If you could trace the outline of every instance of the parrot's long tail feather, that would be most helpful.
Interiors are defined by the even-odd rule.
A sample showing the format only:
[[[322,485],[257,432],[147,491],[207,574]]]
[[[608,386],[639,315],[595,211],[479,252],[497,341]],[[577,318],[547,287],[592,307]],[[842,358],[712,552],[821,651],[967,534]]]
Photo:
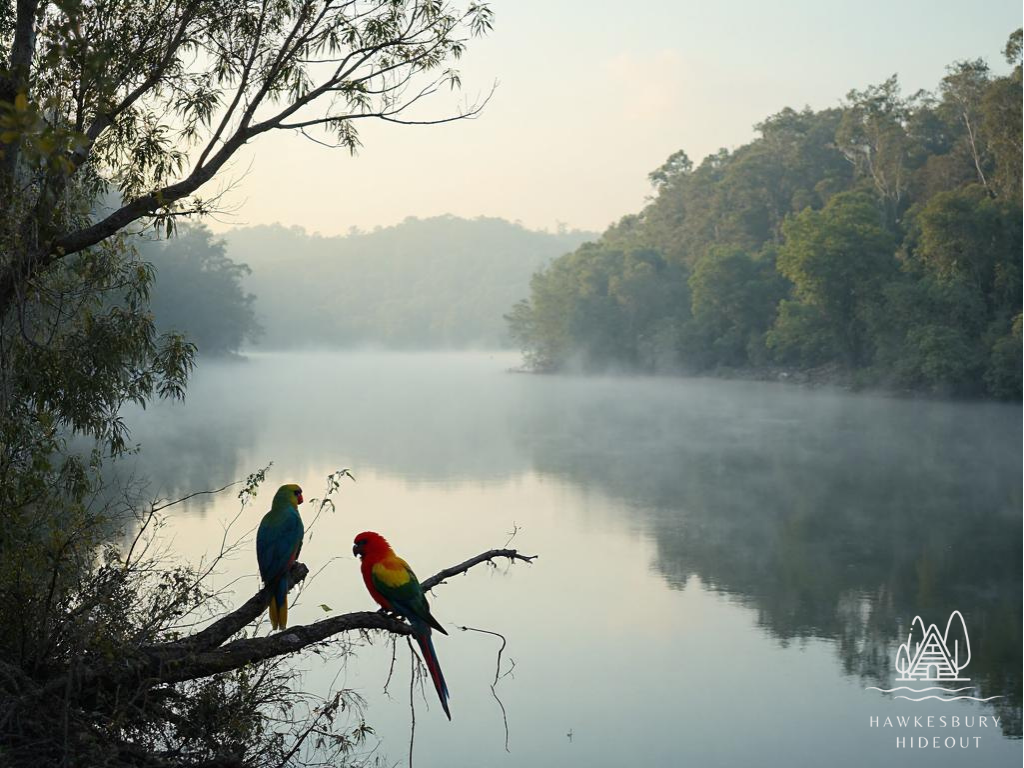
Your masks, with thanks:
[[[269,602],[268,609],[272,627],[273,630],[284,629],[287,627],[287,615],[288,611],[287,594],[287,581],[282,578],[274,594],[272,594]]]
[[[285,628],[287,606],[279,606],[275,597],[272,596],[268,607],[268,611],[271,623],[272,630],[282,629]],[[285,617],[282,620],[282,611]]]
[[[416,638],[423,657],[444,711],[450,721],[451,715],[448,704],[449,693],[432,641],[428,628],[427,633],[417,633]]]

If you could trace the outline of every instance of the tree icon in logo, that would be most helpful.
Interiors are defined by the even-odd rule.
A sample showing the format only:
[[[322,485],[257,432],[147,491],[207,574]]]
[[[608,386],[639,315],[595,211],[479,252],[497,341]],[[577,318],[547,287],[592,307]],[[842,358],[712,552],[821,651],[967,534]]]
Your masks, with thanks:
[[[971,657],[969,640],[964,619],[958,610],[950,615],[944,634],[940,635],[935,623],[926,628],[920,616],[915,616],[906,642],[900,646],[896,656],[895,667],[900,674],[899,680],[964,681],[970,678],[959,677],[959,672],[969,664]]]

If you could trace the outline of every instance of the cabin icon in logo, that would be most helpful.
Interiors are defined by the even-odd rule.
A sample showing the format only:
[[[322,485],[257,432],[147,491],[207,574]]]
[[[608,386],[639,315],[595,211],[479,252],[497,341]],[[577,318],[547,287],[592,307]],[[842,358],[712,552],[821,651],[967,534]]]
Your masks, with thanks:
[[[899,647],[895,662],[895,668],[900,674],[899,681],[966,681],[970,678],[959,676],[961,670],[967,666],[971,658],[969,641],[964,620],[959,611],[955,611],[950,615],[944,634],[940,634],[935,624],[926,627],[919,615],[914,618],[907,641]]]

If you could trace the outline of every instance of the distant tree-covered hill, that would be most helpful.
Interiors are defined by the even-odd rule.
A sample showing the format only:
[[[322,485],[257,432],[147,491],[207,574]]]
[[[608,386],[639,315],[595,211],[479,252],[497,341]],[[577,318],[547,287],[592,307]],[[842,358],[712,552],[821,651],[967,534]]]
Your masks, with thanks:
[[[785,109],[761,122],[757,139],[730,152],[724,149],[695,166],[682,150],[649,175],[656,193],[642,212],[624,218],[598,239],[553,262],[533,277],[529,293],[509,311],[510,330],[535,369],[554,369],[577,363],[592,368],[631,366],[646,369],[720,372],[781,367],[854,383],[954,394],[1020,399],[1022,390],[1021,29],[1010,37],[1004,52],[1012,71],[997,77],[983,60],[953,62],[935,93],[902,94],[896,77],[848,95],[839,107],[820,111]]]
[[[247,265],[228,257],[224,241],[215,237],[206,226],[183,224],[177,228],[175,236],[165,240],[137,238],[133,243],[142,261],[152,266],[155,276],[150,297],[150,305],[158,332],[181,332],[202,354],[215,355],[233,354],[259,337],[260,329],[255,320],[254,309],[255,297],[243,290],[242,280],[249,270]]]
[[[410,218],[397,225],[340,237],[325,237],[278,225],[239,228],[226,234],[229,254],[253,270],[245,279],[246,289],[257,295],[256,314],[264,333],[260,345],[274,349],[314,346],[350,346],[370,344],[407,348],[494,346],[509,343],[502,315],[508,306],[528,290],[530,275],[552,259],[570,251],[597,234],[577,231],[537,232],[501,219],[481,218],[470,220],[446,216],[427,219]]]

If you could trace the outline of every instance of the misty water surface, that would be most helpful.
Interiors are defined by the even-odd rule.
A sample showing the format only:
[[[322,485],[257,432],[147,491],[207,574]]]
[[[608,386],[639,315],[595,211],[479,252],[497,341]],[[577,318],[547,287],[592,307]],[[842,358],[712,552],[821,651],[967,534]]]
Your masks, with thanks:
[[[380,530],[423,577],[516,535],[513,546],[541,556],[534,566],[481,568],[436,590],[431,602],[451,635],[436,642],[452,695],[453,723],[446,722],[429,689],[417,699],[416,766],[933,765],[1017,766],[1021,761],[1021,408],[1011,405],[917,401],[753,382],[517,375],[505,372],[519,361],[507,354],[259,354],[240,362],[202,362],[184,405],[163,405],[128,418],[144,451],[120,469],[151,474],[151,493],[172,496],[221,485],[273,461],[267,489],[230,531],[238,536],[255,528],[277,485],[294,480],[317,497],[328,472],[348,466],[359,481],[343,485],[337,509],[311,526],[301,558],[318,574],[289,613],[291,623],[315,621],[326,614],[372,608],[351,553],[352,535],[364,529]],[[954,608],[965,616],[974,655],[967,670],[978,697],[1002,696],[989,704],[897,701],[867,686],[891,687],[895,652],[915,614],[942,626]],[[409,731],[407,651],[402,646],[388,697],[382,693],[392,654],[381,639],[341,666],[309,654],[298,661],[306,688],[322,692],[332,683],[357,689],[368,701],[366,716],[380,737],[374,754],[404,765]],[[228,493],[179,506],[168,529],[174,552],[193,559],[215,551],[238,502]],[[502,632],[515,668],[497,687],[508,712],[511,752],[505,753],[501,713],[491,694],[497,639],[457,629],[462,624]],[[249,543],[216,577],[242,600],[257,588],[255,556]],[[870,717],[908,715],[973,717],[974,727],[893,730],[870,726]],[[896,749],[897,737],[970,737],[971,749]]]

